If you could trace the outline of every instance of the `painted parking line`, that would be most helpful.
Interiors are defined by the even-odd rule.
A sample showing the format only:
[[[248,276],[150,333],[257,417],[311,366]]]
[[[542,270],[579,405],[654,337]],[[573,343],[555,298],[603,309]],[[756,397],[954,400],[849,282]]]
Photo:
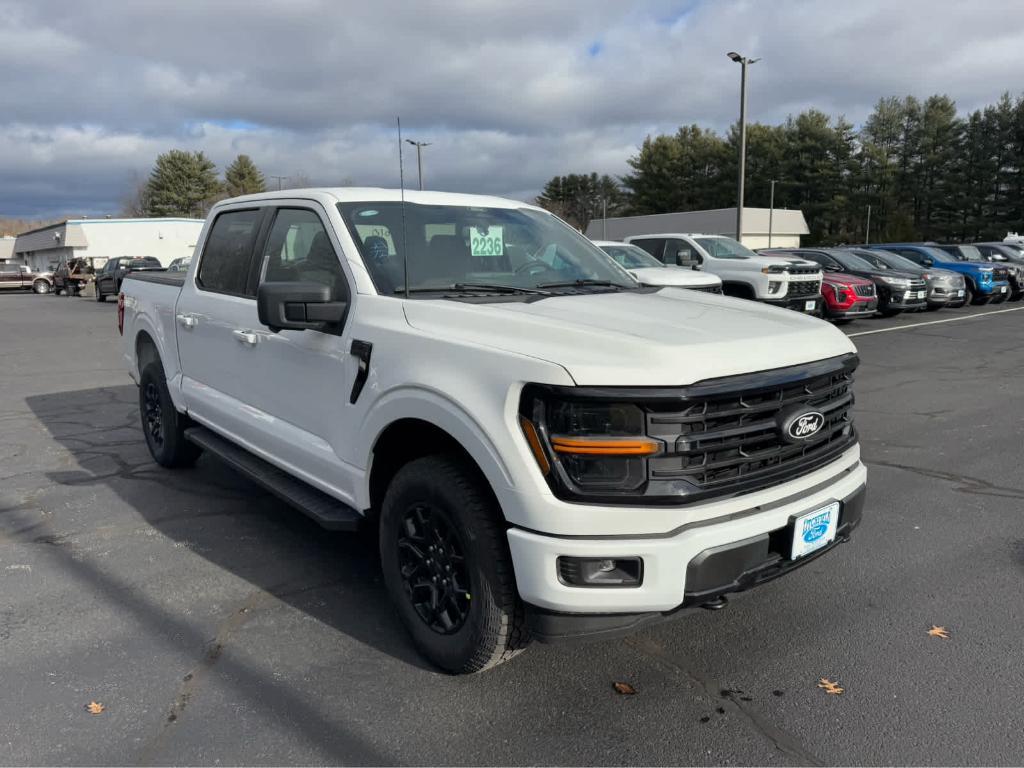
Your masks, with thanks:
[[[874,334],[896,331],[902,331],[927,326],[969,320],[999,314],[1024,310],[1024,306],[991,311],[958,317],[886,328],[859,332],[848,334],[848,337],[855,337]]]

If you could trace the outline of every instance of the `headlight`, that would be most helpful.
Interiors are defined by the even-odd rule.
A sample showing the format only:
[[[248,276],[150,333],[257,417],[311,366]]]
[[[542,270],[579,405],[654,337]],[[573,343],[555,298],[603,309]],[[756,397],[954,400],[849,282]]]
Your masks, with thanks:
[[[762,274],[782,274],[787,272],[788,268],[783,265],[772,265],[761,268]]]
[[[889,285],[905,287],[909,285],[909,281],[907,279],[890,277],[886,276],[881,276],[882,280]]]
[[[628,403],[576,401],[542,387],[526,387],[521,401],[520,425],[540,469],[555,490],[566,490],[572,495],[614,494],[635,491],[647,481],[647,457],[662,452],[662,442],[646,436],[646,415],[638,406]]]

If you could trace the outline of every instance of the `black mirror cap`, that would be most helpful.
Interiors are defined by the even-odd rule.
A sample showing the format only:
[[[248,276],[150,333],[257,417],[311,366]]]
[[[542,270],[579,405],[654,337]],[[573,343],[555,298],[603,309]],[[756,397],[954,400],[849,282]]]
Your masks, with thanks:
[[[258,287],[257,298],[258,317],[261,323],[275,333],[281,330],[316,330],[329,333],[340,333],[348,308],[348,301],[334,301],[329,286],[311,282],[264,282]]]

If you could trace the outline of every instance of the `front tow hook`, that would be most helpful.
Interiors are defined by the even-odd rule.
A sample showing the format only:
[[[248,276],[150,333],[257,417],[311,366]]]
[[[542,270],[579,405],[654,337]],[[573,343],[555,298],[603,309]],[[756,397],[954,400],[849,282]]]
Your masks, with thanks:
[[[700,607],[706,610],[713,611],[724,609],[728,604],[727,598],[724,596],[718,596],[712,600],[702,604]]]

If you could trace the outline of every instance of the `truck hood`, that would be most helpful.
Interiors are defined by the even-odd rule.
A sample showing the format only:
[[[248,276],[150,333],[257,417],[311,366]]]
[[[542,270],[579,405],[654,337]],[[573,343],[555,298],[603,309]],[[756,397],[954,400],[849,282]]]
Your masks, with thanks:
[[[578,385],[633,386],[669,386],[689,384],[701,380],[801,364],[857,351],[851,341],[828,323],[798,313],[745,300],[676,288],[663,288],[655,292],[638,291],[553,297],[530,301],[471,303],[448,300],[413,300],[405,302],[406,319],[412,327],[435,336],[539,358],[563,367]]]
[[[632,269],[628,270],[641,284],[649,286],[672,286],[692,288],[707,288],[721,285],[721,279],[715,275],[677,267],[650,267]]]

